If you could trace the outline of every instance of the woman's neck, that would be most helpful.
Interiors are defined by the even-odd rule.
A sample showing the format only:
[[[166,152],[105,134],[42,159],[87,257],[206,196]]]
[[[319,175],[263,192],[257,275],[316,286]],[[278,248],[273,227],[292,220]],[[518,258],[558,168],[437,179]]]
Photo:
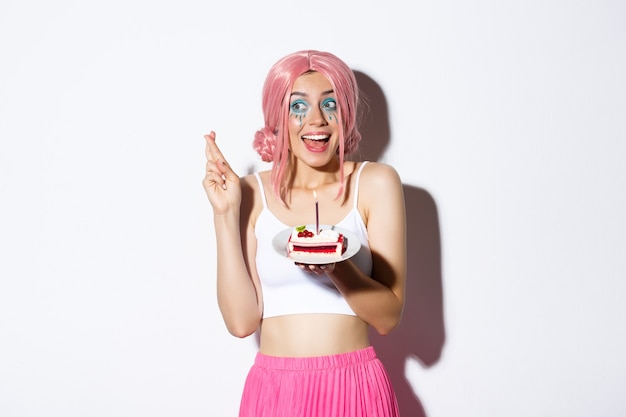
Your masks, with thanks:
[[[300,162],[297,160],[292,160],[290,171],[288,173],[288,178],[289,188],[293,189],[314,190],[324,186],[336,184],[340,181],[341,177],[339,160],[335,159],[323,167],[312,167]]]

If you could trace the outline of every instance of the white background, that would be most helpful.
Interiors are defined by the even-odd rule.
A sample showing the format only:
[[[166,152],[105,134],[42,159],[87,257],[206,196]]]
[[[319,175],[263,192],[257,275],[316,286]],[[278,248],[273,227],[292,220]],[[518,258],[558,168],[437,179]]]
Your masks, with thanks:
[[[2,417],[59,416],[236,416],[242,383],[257,348],[253,337],[241,340],[228,335],[216,307],[212,215],[201,185],[204,168],[203,134],[214,128],[226,157],[241,174],[265,167],[250,147],[255,130],[261,127],[260,87],[271,64],[287,53],[308,48],[332,51],[357,71],[372,104],[363,156],[395,165],[406,187],[410,240],[409,298],[402,326],[385,340],[375,339],[393,377],[406,417],[587,416],[618,417],[626,415],[626,303],[626,5],[619,0],[547,1],[348,1],[326,2],[260,1],[3,1],[0,5],[0,411]]]

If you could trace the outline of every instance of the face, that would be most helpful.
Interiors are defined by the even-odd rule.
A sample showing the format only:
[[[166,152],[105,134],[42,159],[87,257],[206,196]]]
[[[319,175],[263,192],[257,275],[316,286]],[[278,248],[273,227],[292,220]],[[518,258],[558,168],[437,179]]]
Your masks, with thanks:
[[[338,111],[336,97],[331,84],[323,75],[317,72],[312,72],[300,76],[294,83],[290,98],[289,119],[289,127],[290,147],[292,154],[299,160],[311,166],[318,167],[328,164],[337,154],[339,138]]]

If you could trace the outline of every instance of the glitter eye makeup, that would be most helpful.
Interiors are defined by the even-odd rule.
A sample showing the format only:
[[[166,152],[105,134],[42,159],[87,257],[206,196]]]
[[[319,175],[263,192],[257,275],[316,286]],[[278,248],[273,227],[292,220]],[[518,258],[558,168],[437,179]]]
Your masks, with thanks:
[[[294,114],[295,115],[302,116],[309,112],[309,104],[305,101],[301,99],[300,99],[293,101],[290,106],[290,113]]]
[[[336,112],[337,108],[337,104],[335,99],[333,98],[327,98],[322,102],[321,107],[324,110],[328,112]]]
[[[290,115],[299,120],[299,121],[302,126],[303,120],[307,115],[310,111],[310,104],[302,99],[298,99],[293,101],[290,105]],[[320,103],[320,108],[327,116],[329,121],[338,121],[337,114],[337,103],[335,98],[327,98]]]
[[[338,121],[336,114],[337,110],[337,103],[335,99],[333,98],[328,98],[323,101],[321,105],[321,109],[328,114],[329,120],[331,121],[333,120]]]
[[[309,105],[305,100],[299,99],[292,102],[290,106],[290,114],[294,116],[295,118],[299,119],[300,125],[304,124],[303,123],[303,118],[308,114],[309,110]]]

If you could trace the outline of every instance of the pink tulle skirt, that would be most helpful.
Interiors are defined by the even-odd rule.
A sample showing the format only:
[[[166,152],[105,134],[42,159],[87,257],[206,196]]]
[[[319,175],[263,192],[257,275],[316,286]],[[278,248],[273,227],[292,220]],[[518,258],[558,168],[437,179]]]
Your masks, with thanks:
[[[239,417],[398,417],[399,413],[395,395],[384,367],[376,355],[373,346],[356,351],[337,355],[300,358],[273,357],[258,353],[246,380],[240,408]]]

